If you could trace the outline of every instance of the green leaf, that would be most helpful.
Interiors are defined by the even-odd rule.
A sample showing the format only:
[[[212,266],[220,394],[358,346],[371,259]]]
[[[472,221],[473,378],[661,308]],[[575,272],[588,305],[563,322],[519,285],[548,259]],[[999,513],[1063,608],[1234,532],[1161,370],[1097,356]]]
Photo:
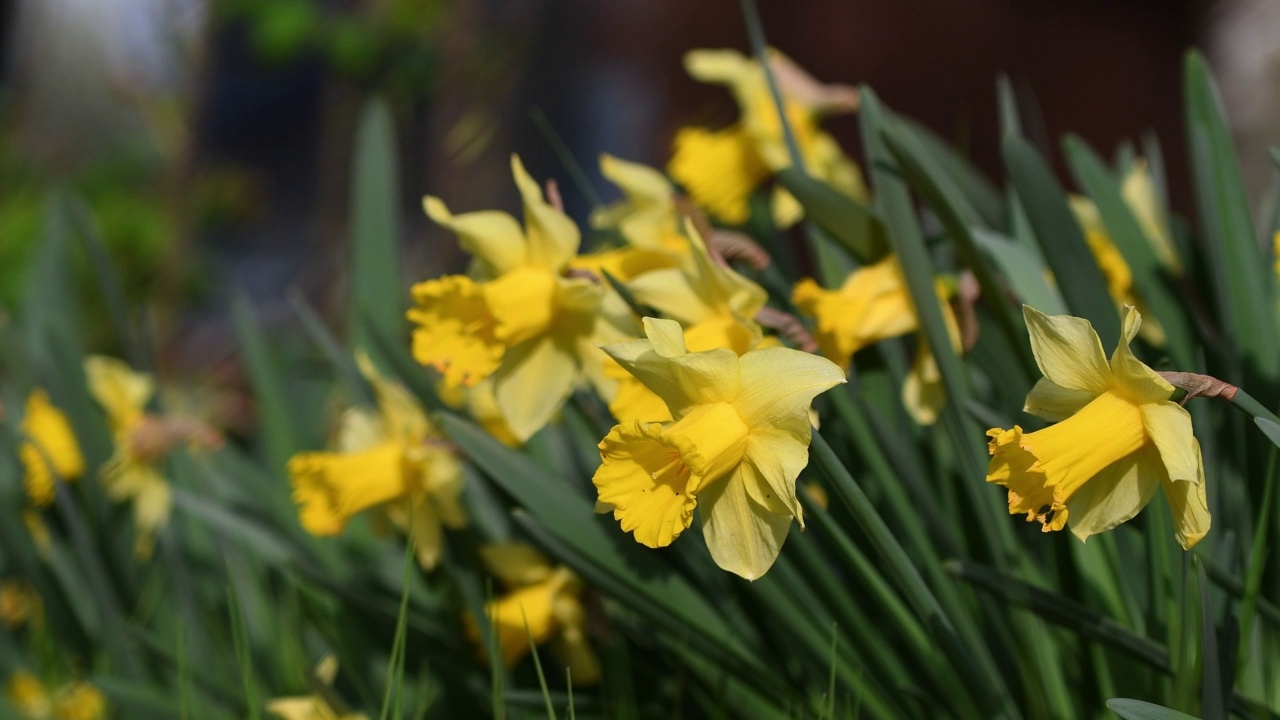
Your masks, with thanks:
[[[805,216],[845,248],[862,263],[871,263],[883,256],[887,249],[887,244],[883,224],[871,209],[820,181],[795,168],[788,167],[776,173],[777,180],[798,200],[805,210]]]
[[[376,98],[369,101],[362,110],[355,142],[351,196],[352,285],[348,318],[351,347],[376,352],[365,323],[376,327],[378,333],[387,338],[399,338],[404,335],[406,296],[401,279],[399,254],[400,234],[400,183],[395,134],[390,110],[386,102]]]
[[[1066,314],[1068,309],[1058,289],[1046,280],[1046,268],[1039,253],[1029,251],[1015,240],[995,232],[979,229],[972,229],[974,243],[998,266],[1010,285],[1012,291],[1022,302],[1051,315]]]
[[[1170,354],[1178,367],[1195,367],[1191,329],[1188,319],[1190,315],[1163,269],[1150,241],[1124,198],[1120,181],[1084,141],[1071,134],[1064,140],[1064,152],[1077,183],[1082,187],[1095,203],[1109,236],[1123,256],[1131,271],[1138,292],[1164,328]]]
[[[1125,720],[1198,720],[1194,717],[1162,706],[1139,700],[1118,698],[1108,700],[1106,704],[1110,710]]]
[[[1044,158],[1026,141],[1017,137],[1006,137],[1002,143],[1003,157],[1012,182],[1023,204],[1044,256],[1055,277],[1071,314],[1088,319],[1100,336],[1104,347],[1113,347],[1120,336],[1119,316],[1108,292],[1106,281],[1091,252],[1068,204],[1066,195]]]
[[[1258,311],[1272,302],[1265,275],[1274,269],[1265,263],[1254,227],[1246,193],[1218,90],[1202,54],[1193,50],[1184,57],[1184,96],[1193,185],[1203,243],[1207,250],[1219,318],[1224,332],[1246,365],[1245,379],[1255,374],[1273,384],[1280,377],[1280,350],[1275,313]]]
[[[1219,660],[1217,636],[1213,615],[1210,593],[1211,588],[1205,574],[1204,565],[1197,561],[1196,566],[1201,603],[1201,663],[1202,671],[1201,712],[1204,720],[1225,720],[1228,708],[1221,677],[1221,665]]]
[[[1263,433],[1280,449],[1280,425],[1270,419],[1263,417],[1255,417],[1254,422]]]
[[[232,311],[246,367],[254,394],[264,453],[271,472],[276,475],[283,473],[289,458],[298,448],[285,390],[283,376],[267,345],[266,336],[248,299],[240,292],[232,298]]]

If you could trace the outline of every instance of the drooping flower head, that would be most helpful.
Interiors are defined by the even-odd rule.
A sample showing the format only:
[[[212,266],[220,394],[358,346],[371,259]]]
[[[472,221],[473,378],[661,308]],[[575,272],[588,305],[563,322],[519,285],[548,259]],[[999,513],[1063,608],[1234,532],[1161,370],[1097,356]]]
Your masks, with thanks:
[[[600,444],[602,463],[593,478],[601,503],[611,508],[622,529],[650,548],[670,545],[691,523],[694,510],[701,505],[704,535],[717,565],[750,580],[762,576],[775,561],[794,519],[804,522],[794,483],[807,462],[811,431],[808,407],[815,395],[845,380],[841,370],[825,358],[785,348],[759,348],[740,355],[727,348],[689,353],[678,321],[645,318],[646,339],[608,346],[604,350],[665,402],[674,420],[668,424],[635,420],[615,426]]]
[[[537,646],[550,641],[562,663],[569,668],[574,686],[586,686],[599,682],[600,665],[586,637],[586,614],[579,597],[583,589],[582,583],[568,567],[553,565],[540,553],[530,546],[514,542],[505,542],[481,548],[481,558],[487,569],[503,583],[507,591],[485,605],[485,612],[497,637],[498,647],[506,667],[513,667],[530,652],[529,636]]]
[[[428,418],[423,408],[403,387],[380,376],[366,356],[358,356],[358,365],[375,392],[377,413],[352,408],[343,415],[335,452],[303,452],[292,457],[288,467],[303,529],[317,536],[338,536],[357,513],[376,507],[386,512],[391,521],[412,536],[420,565],[428,569],[436,566],[443,549],[443,527],[460,528],[467,522],[460,501],[463,478],[459,461],[450,445]]]
[[[136,552],[140,558],[150,558],[156,533],[167,524],[172,509],[172,493],[161,467],[170,452],[181,445],[202,448],[215,447],[221,443],[221,435],[204,424],[188,418],[168,417],[148,413],[146,408],[155,392],[155,382],[149,374],[136,372],[120,360],[103,356],[88,356],[83,363],[90,392],[105,412],[115,443],[114,454],[100,472],[104,488],[112,500],[132,502],[137,533]]]
[[[919,325],[913,302],[896,256],[890,255],[877,262],[853,271],[838,290],[826,290],[811,278],[803,278],[793,289],[792,301],[801,312],[815,319],[815,335],[822,354],[847,370],[855,353],[878,342],[918,331]],[[903,405],[919,424],[928,425],[935,422],[945,397],[935,359],[921,333],[919,348],[903,389]],[[947,300],[952,293],[951,285],[939,278],[935,286],[954,350],[960,351],[960,333],[954,314]]]
[[[570,394],[583,372],[593,370],[582,359],[599,355],[591,343],[602,292],[597,282],[565,274],[580,245],[579,230],[567,216],[547,202],[516,156],[512,157],[512,171],[525,205],[524,227],[504,211],[481,211],[454,216],[440,199],[428,196],[423,203],[429,218],[456,233],[464,249],[476,256],[475,277],[454,275],[419,283],[412,289],[416,304],[406,315],[414,322],[413,353],[418,362],[438,369],[447,385],[471,386],[492,375],[496,396],[512,431],[523,442],[548,422]]]
[[[709,131],[698,128],[683,128],[675,138],[673,156],[669,166],[672,177],[684,186],[696,203],[718,218],[733,225],[745,222],[749,214],[749,196],[773,173],[792,164],[784,138],[782,126],[762,68],[757,61],[733,50],[695,50],[686,54],[684,64],[690,75],[698,80],[727,86],[732,91],[741,111],[740,122],[724,130]],[[859,106],[856,88],[821,84],[783,54],[771,49],[769,63],[783,97],[788,123],[793,130],[807,173],[854,198],[865,199],[866,189],[856,165],[843,153],[833,138],[819,128],[819,121],[827,115],[852,112]],[[790,226],[804,214],[801,207],[791,195],[778,187],[773,196],[774,217],[779,226]]]
[[[1157,488],[1163,488],[1171,508],[1178,542],[1188,550],[1209,531],[1211,520],[1206,499],[1202,458],[1189,413],[1170,399],[1175,388],[1133,355],[1128,345],[1139,331],[1141,317],[1132,306],[1125,309],[1123,334],[1108,364],[1097,335],[1087,320],[1068,316],[1048,316],[1024,305],[1024,313],[1036,361],[1044,376],[1027,396],[1025,411],[1057,424],[1028,434],[1019,427],[989,430],[991,459],[987,480],[1008,487],[1010,514],[1024,514],[1029,521],[1039,521],[1046,532],[1068,526],[1081,541],[1131,519],[1149,502]]]
[[[37,507],[49,506],[54,498],[54,475],[65,482],[75,481],[84,473],[85,463],[71,425],[64,414],[54,406],[44,390],[35,389],[28,396],[20,429],[27,439],[19,446],[18,454],[24,468],[24,484],[29,500]]]

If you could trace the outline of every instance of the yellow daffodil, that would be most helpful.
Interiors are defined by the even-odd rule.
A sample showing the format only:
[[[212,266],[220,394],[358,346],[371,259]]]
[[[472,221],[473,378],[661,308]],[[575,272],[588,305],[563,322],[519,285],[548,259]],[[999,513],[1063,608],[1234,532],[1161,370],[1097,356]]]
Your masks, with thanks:
[[[918,330],[919,326],[913,303],[896,256],[890,255],[874,264],[862,267],[850,274],[839,290],[826,290],[809,278],[803,279],[794,287],[792,301],[801,312],[815,319],[815,334],[822,354],[847,370],[854,354],[869,345]],[[945,397],[935,359],[921,335],[919,348],[903,389],[903,404],[915,421],[925,426],[934,423]],[[960,351],[960,335],[956,320],[947,299],[952,293],[951,286],[939,279],[935,284],[954,349]]]
[[[710,131],[697,128],[683,128],[676,137],[669,172],[689,193],[694,202],[727,223],[740,224],[748,219],[750,195],[775,172],[792,164],[776,109],[763,69],[757,61],[732,50],[694,50],[684,58],[685,69],[698,81],[726,85],[734,95],[741,112],[740,122],[724,130]],[[819,120],[828,115],[856,111],[859,99],[855,87],[821,84],[779,51],[771,50],[769,64],[783,98],[788,122],[793,131],[807,172],[853,198],[866,200],[866,189],[857,166],[845,155],[833,138],[819,128]],[[773,196],[773,213],[778,226],[790,226],[804,214],[794,197],[778,187]]]
[[[547,423],[568,397],[584,372],[599,375],[599,367],[584,360],[598,357],[592,341],[603,289],[594,281],[566,274],[579,246],[579,231],[572,221],[544,199],[542,192],[514,155],[511,168],[524,202],[525,229],[507,213],[486,210],[454,216],[440,199],[428,196],[423,203],[429,218],[457,234],[464,248],[475,256],[478,279],[457,275],[421,282],[412,289],[416,305],[407,315],[415,324],[412,349],[417,360],[440,371],[446,384],[470,386],[492,375],[496,395],[511,430],[523,442]]]
[[[1178,543],[1188,550],[1209,531],[1211,520],[1206,500],[1203,464],[1189,413],[1170,398],[1175,388],[1134,356],[1128,346],[1140,328],[1141,317],[1133,307],[1125,308],[1122,337],[1108,364],[1098,337],[1087,320],[1066,316],[1048,316],[1024,305],[1024,314],[1036,360],[1044,376],[1027,396],[1025,411],[1057,423],[1043,430],[1025,434],[1020,427],[989,430],[991,459],[987,480],[1008,487],[1009,511],[1042,523],[1044,531],[1058,530],[1067,524],[1081,541],[1131,519],[1149,502],[1157,488],[1162,487],[1171,506]]]
[[[740,355],[762,343],[761,327],[752,319],[765,305],[767,294],[760,286],[714,260],[696,231],[690,226],[687,243],[690,261],[686,267],[658,270],[647,273],[628,283],[627,287],[639,303],[649,306],[684,326],[686,347],[694,352],[726,347]],[[610,410],[618,421],[639,420],[661,422],[673,419],[663,401],[634,376],[611,359],[605,361],[605,372],[617,381],[616,391],[609,402]]]
[[[650,547],[667,546],[691,525],[693,512],[701,502],[704,536],[717,565],[750,580],[760,577],[773,565],[794,519],[804,522],[794,483],[807,461],[811,430],[808,407],[815,395],[845,380],[842,370],[824,358],[785,348],[760,348],[740,355],[727,348],[688,353],[679,322],[645,318],[646,339],[604,347],[605,351],[664,401],[675,422],[662,424],[635,420],[615,426],[600,444],[602,463],[593,478],[600,500],[639,542]]]
[[[17,451],[25,470],[24,485],[30,501],[37,507],[45,507],[53,502],[55,491],[54,476],[66,482],[78,479],[84,473],[85,463],[71,425],[64,414],[52,404],[45,390],[36,389],[28,395],[20,430],[26,438]]]
[[[300,521],[307,531],[318,536],[338,536],[357,513],[377,507],[414,538],[418,560],[424,568],[434,568],[443,550],[443,527],[460,528],[467,522],[460,501],[463,479],[460,463],[449,443],[428,418],[423,408],[405,388],[380,376],[366,356],[360,355],[357,363],[374,390],[378,413],[353,408],[344,414],[338,435],[336,452],[306,452],[295,455],[288,464],[295,500],[300,506]]]
[[[103,720],[107,713],[107,704],[104,696],[95,686],[81,682],[68,683],[51,694],[43,682],[34,675],[24,670],[11,675],[5,686],[6,699],[24,720]]]
[[[481,548],[481,558],[488,570],[501,581],[508,591],[485,605],[485,612],[497,637],[498,648],[507,667],[512,667],[530,652],[529,636],[538,646],[550,640],[563,665],[568,666],[573,684],[577,686],[595,685],[600,675],[599,663],[586,638],[586,613],[579,599],[582,583],[573,572],[564,566],[554,566],[538,551],[522,543],[507,542]]]
[[[115,443],[115,452],[100,473],[106,493],[115,501],[132,501],[137,532],[136,553],[141,558],[149,558],[153,550],[155,535],[169,521],[172,505],[172,492],[160,468],[170,452],[181,445],[206,448],[218,445],[222,440],[217,433],[202,423],[186,418],[158,416],[147,412],[146,407],[155,393],[155,383],[150,375],[133,371],[128,365],[116,359],[103,356],[89,356],[83,363],[90,392],[106,413]]]
[[[277,698],[267,702],[266,710],[283,720],[368,720],[368,716],[363,713],[353,712],[349,713],[334,707],[335,700],[320,694]],[[338,661],[333,655],[326,655],[317,665],[314,672],[315,679],[326,688],[331,687],[338,671]]]
[[[43,615],[43,608],[40,597],[32,585],[22,580],[5,580],[0,583],[0,620],[6,627],[16,628],[31,622],[38,624]]]

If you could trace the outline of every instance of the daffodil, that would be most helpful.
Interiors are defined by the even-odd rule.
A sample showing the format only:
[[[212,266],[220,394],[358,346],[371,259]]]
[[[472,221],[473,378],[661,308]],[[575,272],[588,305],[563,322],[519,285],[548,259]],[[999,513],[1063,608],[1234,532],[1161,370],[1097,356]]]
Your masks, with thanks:
[[[581,241],[575,223],[544,199],[542,192],[514,155],[511,168],[524,202],[525,228],[509,215],[495,210],[453,215],[439,198],[427,197],[423,204],[430,219],[456,233],[464,248],[475,256],[475,278],[457,274],[420,283],[412,289],[416,305],[407,314],[414,323],[413,354],[420,363],[437,368],[447,385],[471,386],[492,375],[498,402],[513,433],[524,442],[551,419],[585,373],[599,380],[598,353],[593,344],[596,317],[603,293],[599,283],[567,273]]]
[[[51,693],[45,684],[30,672],[20,671],[11,675],[6,683],[5,690],[6,699],[12,708],[25,720],[103,720],[107,714],[107,705],[105,697],[95,686],[82,682],[70,682]]]
[[[646,339],[608,346],[604,350],[664,401],[675,421],[662,424],[635,420],[615,426],[600,444],[602,463],[593,478],[601,503],[611,508],[622,529],[649,548],[670,545],[691,523],[694,510],[701,504],[704,537],[717,565],[750,580],[764,575],[776,558],[795,518],[803,526],[803,513],[796,496],[796,478],[807,463],[811,429],[807,408],[818,393],[845,381],[843,372],[827,359],[786,348],[759,348],[740,355],[727,348],[689,353],[678,321],[645,318]]]
[[[343,415],[334,452],[303,452],[292,457],[288,465],[295,502],[299,504],[300,519],[304,529],[316,536],[338,536],[357,513],[377,507],[384,511],[392,522],[412,535],[419,563],[428,570],[437,564],[443,549],[443,527],[460,528],[467,522],[460,500],[463,480],[460,462],[450,444],[430,421],[422,407],[403,386],[381,377],[365,355],[358,356],[358,365],[375,392],[377,413],[353,407]]]
[[[856,352],[880,341],[918,331],[919,326],[913,303],[896,256],[890,255],[876,263],[854,270],[838,290],[826,290],[809,278],[802,279],[793,289],[793,302],[802,313],[815,319],[815,335],[822,354],[847,370]],[[928,425],[935,422],[945,396],[936,362],[921,334],[918,351],[903,388],[903,405],[919,424]],[[953,348],[960,350],[958,325],[947,299],[952,293],[951,285],[938,278],[935,287],[947,324]]]
[[[202,423],[186,418],[162,416],[148,413],[146,408],[155,393],[155,383],[150,375],[136,372],[120,360],[103,356],[89,356],[83,363],[90,392],[106,413],[115,444],[114,454],[100,472],[106,493],[115,501],[132,501],[137,534],[135,549],[139,558],[150,558],[156,533],[167,524],[172,509],[172,493],[161,467],[170,452],[181,445],[206,448],[218,445],[222,440],[217,433]]]
[[[750,195],[775,172],[792,164],[777,111],[763,69],[757,61],[732,50],[694,50],[685,55],[684,66],[696,80],[728,86],[737,101],[741,114],[739,123],[719,131],[684,128],[676,136],[669,168],[672,177],[686,188],[694,202],[727,223],[740,224],[748,219]],[[866,199],[866,189],[857,166],[845,155],[833,138],[819,128],[820,119],[831,114],[854,112],[858,106],[857,89],[840,85],[822,85],[779,51],[771,50],[769,64],[783,97],[785,112],[807,172],[853,198]],[[774,218],[779,226],[790,226],[804,214],[797,200],[780,188],[775,189],[773,197]]]
[[[574,686],[594,685],[600,677],[599,663],[586,638],[586,614],[579,597],[583,588],[582,583],[571,570],[563,566],[554,566],[538,551],[522,543],[506,542],[481,548],[481,558],[488,570],[503,583],[507,591],[485,605],[485,613],[496,635],[498,649],[507,667],[512,667],[530,652],[529,635],[538,646],[551,640],[555,652],[568,668]]]
[[[1123,180],[1122,197],[1134,215],[1162,265],[1175,275],[1182,275],[1183,268],[1172,238],[1169,221],[1160,198],[1149,166],[1145,159],[1137,158],[1132,163]]]
[[[681,231],[678,211],[675,202],[676,189],[660,171],[642,164],[625,161],[604,153],[599,160],[602,174],[625,192],[623,200],[594,212],[591,218],[593,227],[604,229],[616,229],[631,246],[640,249],[681,255],[687,251],[688,245]]]
[[[35,507],[45,507],[53,502],[55,491],[54,476],[63,481],[74,481],[84,473],[85,463],[71,425],[64,414],[52,404],[45,390],[36,389],[29,393],[20,427],[25,438],[18,449],[19,457],[24,467],[24,485],[29,498]]]
[[[628,289],[639,303],[651,307],[685,327],[685,343],[692,352],[726,347],[740,355],[762,343],[762,330],[753,318],[765,305],[767,294],[760,286],[713,259],[697,232],[690,226],[687,242],[690,261],[686,267],[650,271],[626,284]],[[614,360],[605,360],[605,372],[617,382],[616,389],[609,401],[610,410],[619,421],[638,420],[662,422],[672,418],[662,399]]]
[[[333,655],[326,655],[317,665],[314,672],[315,678],[326,690],[323,694],[319,693],[308,695],[276,698],[268,702],[266,707],[267,711],[284,720],[368,720],[366,713],[354,712],[347,712],[334,706],[339,703],[327,689],[332,686],[338,670],[338,661]]]
[[[1108,364],[1098,337],[1087,320],[1068,316],[1048,316],[1024,305],[1025,318],[1037,364],[1044,375],[1027,396],[1025,411],[1057,424],[1028,434],[1019,427],[989,430],[991,459],[987,480],[1008,487],[1009,512],[1041,523],[1045,532],[1068,526],[1082,540],[1132,519],[1150,500],[1158,487],[1163,489],[1171,507],[1177,541],[1188,550],[1209,531],[1211,520],[1206,499],[1203,464],[1189,413],[1170,398],[1175,388],[1133,355],[1128,345],[1139,331],[1141,316],[1132,306],[1124,309],[1123,334]]]

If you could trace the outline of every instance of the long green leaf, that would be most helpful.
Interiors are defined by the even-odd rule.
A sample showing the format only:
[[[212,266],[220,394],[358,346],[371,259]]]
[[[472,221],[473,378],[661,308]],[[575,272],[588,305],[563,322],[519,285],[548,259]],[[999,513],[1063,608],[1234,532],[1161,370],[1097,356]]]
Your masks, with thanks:
[[[1210,263],[1219,319],[1234,348],[1249,367],[1249,377],[1255,374],[1273,384],[1280,377],[1280,343],[1275,312],[1259,312],[1271,301],[1265,274],[1273,271],[1265,264],[1253,223],[1245,189],[1219,93],[1202,54],[1192,49],[1184,58],[1184,98],[1194,193],[1199,214],[1199,226]]]
[[[394,127],[389,107],[385,101],[376,98],[369,101],[362,111],[357,132],[353,160],[354,167],[351,191],[350,233],[352,252],[351,296],[348,314],[349,340],[353,345],[376,353],[366,323],[375,326],[382,337],[399,338],[404,334],[404,311],[407,301],[401,279],[399,255],[400,235],[400,183]]]
[[[1106,347],[1113,347],[1120,335],[1119,317],[1103,276],[1067,202],[1066,195],[1044,158],[1024,139],[1007,136],[1002,142],[1002,151],[1007,170],[1023,204],[1046,261],[1058,280],[1057,284],[1072,314],[1089,319]]]
[[[244,361],[254,393],[264,454],[272,473],[282,473],[292,453],[298,449],[292,416],[289,410],[283,375],[267,344],[266,336],[248,299],[242,294],[236,294],[232,300],[233,316],[238,333]]]

